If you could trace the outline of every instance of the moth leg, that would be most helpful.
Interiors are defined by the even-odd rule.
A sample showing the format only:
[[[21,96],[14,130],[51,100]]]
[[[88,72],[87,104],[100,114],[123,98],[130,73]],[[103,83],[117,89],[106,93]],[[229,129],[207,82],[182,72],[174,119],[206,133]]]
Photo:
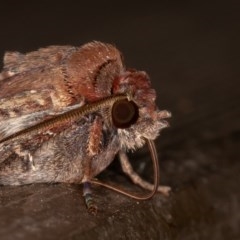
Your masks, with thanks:
[[[152,190],[154,185],[142,179],[133,169],[125,152],[123,151],[119,151],[119,156],[122,169],[125,174],[128,175],[133,182],[133,183],[138,185],[143,188],[147,190]],[[171,189],[169,186],[159,186],[158,188],[158,192],[159,192],[167,196],[168,196]]]
[[[102,133],[102,122],[101,120],[97,115],[93,122],[89,130],[88,147],[87,149],[88,151],[89,156],[92,157],[98,154],[100,150],[101,145]]]
[[[92,166],[91,159],[99,153],[101,147],[102,129],[102,123],[101,119],[97,116],[96,117],[91,125],[89,129],[89,134],[87,146],[87,150],[89,159],[86,164],[85,167],[85,171],[83,183],[83,195],[85,202],[86,205],[89,212],[95,215],[97,212],[97,207],[93,198],[91,188],[91,183],[87,180],[92,178],[93,171]]]
[[[94,199],[92,195],[91,186],[90,182],[84,182],[83,185],[83,195],[85,203],[89,213],[92,213],[90,214],[96,215],[97,211],[97,205],[95,203]]]

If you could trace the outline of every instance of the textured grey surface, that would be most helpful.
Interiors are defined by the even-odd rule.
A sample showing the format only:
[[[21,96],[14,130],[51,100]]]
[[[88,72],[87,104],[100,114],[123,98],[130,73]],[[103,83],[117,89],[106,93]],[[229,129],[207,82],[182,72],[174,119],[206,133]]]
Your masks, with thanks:
[[[162,183],[172,186],[173,191],[169,199],[157,194],[151,201],[137,202],[98,187],[93,188],[100,210],[96,218],[87,214],[82,198],[82,187],[59,184],[54,185],[42,184],[19,187],[0,187],[0,239],[145,239],[240,239],[239,173],[240,169],[239,153],[240,141],[240,127],[239,46],[240,39],[239,30],[239,6],[230,2],[209,2],[205,4],[201,1],[192,3],[188,1],[164,1],[152,5],[134,4],[121,2],[111,5],[104,1],[94,6],[90,3],[78,4],[56,2],[56,4],[44,2],[6,4],[1,6],[2,12],[0,16],[1,35],[0,42],[0,54],[7,50],[29,51],[46,45],[59,44],[79,45],[91,40],[98,40],[114,43],[122,50],[127,66],[145,70],[150,74],[154,86],[158,93],[158,104],[161,109],[172,110],[171,129],[165,130],[157,141],[158,150],[161,160]],[[136,151],[132,157],[135,167],[141,175],[151,180],[151,167],[147,150]],[[118,164],[114,164],[101,178],[124,186],[131,190],[136,190],[129,181],[122,176]]]
[[[187,154],[182,160],[183,145],[180,149],[175,149],[176,156],[172,159],[168,158],[168,163],[164,163],[165,173],[173,184],[173,192],[168,199],[158,194],[152,200],[144,202],[137,202],[100,188],[94,188],[95,195],[100,209],[96,217],[89,215],[86,210],[81,197],[81,187],[60,184],[52,185],[41,184],[19,187],[5,187],[1,189],[1,204],[0,213],[1,217],[0,228],[1,239],[58,239],[113,239],[168,239],[237,239],[239,235],[239,223],[240,219],[239,210],[239,163],[235,162],[236,156],[232,153],[231,145],[221,142],[209,142],[207,146],[192,151],[192,147],[184,149]],[[127,181],[116,175],[117,183],[131,186]],[[216,146],[229,148],[223,153]],[[112,173],[103,178],[109,179]],[[232,162],[230,167],[226,159]]]

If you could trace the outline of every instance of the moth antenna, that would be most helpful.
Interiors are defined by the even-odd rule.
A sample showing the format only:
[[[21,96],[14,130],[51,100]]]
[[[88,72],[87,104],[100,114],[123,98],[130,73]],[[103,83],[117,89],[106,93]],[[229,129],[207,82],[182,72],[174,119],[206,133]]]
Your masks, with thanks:
[[[159,163],[156,148],[154,143],[153,140],[147,139],[145,139],[148,145],[149,150],[151,155],[152,163],[153,163],[154,179],[153,190],[149,193],[145,195],[137,195],[133,193],[130,193],[124,190],[113,186],[108,184],[94,179],[90,181],[91,183],[102,186],[109,189],[124,195],[134,199],[137,200],[147,200],[153,197],[157,191],[158,190],[160,174],[159,171]]]
[[[125,95],[114,95],[116,96],[111,96],[97,101],[95,102],[89,103],[80,107],[61,114],[54,116],[54,117],[39,123],[8,136],[0,140],[0,144],[9,140],[14,139],[21,137],[27,136],[28,134],[32,134],[36,133],[36,134],[40,131],[46,130],[59,124],[63,124],[68,122],[70,121],[72,122],[77,120],[88,114],[95,112],[96,112],[101,109],[106,107],[111,106],[117,101],[127,99],[129,98]]]

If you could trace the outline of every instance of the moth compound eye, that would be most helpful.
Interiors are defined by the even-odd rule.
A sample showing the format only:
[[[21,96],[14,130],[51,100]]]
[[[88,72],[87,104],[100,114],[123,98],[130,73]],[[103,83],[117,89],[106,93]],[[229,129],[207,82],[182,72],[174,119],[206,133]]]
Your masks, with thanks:
[[[120,128],[127,128],[129,127],[136,122],[139,116],[139,113],[137,105],[132,101],[124,100],[119,100],[114,103],[112,109],[112,121],[115,127]]]

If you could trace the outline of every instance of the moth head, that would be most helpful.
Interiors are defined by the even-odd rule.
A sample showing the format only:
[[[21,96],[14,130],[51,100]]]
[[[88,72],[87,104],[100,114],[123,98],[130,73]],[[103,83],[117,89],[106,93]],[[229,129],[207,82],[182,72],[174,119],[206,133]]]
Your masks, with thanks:
[[[156,94],[155,90],[151,88],[151,84],[148,76],[145,72],[132,70],[129,70],[124,73],[118,77],[114,80],[113,89],[113,94],[126,94],[130,95],[129,100],[124,99],[124,100],[117,101],[113,104],[111,114],[112,122],[113,126],[117,128],[118,133],[121,147],[128,149],[133,149],[141,147],[145,143],[145,139],[154,140],[159,134],[160,130],[168,126],[168,123],[164,119],[169,117],[172,115],[167,111],[160,111],[157,107],[155,102],[156,98]]]

